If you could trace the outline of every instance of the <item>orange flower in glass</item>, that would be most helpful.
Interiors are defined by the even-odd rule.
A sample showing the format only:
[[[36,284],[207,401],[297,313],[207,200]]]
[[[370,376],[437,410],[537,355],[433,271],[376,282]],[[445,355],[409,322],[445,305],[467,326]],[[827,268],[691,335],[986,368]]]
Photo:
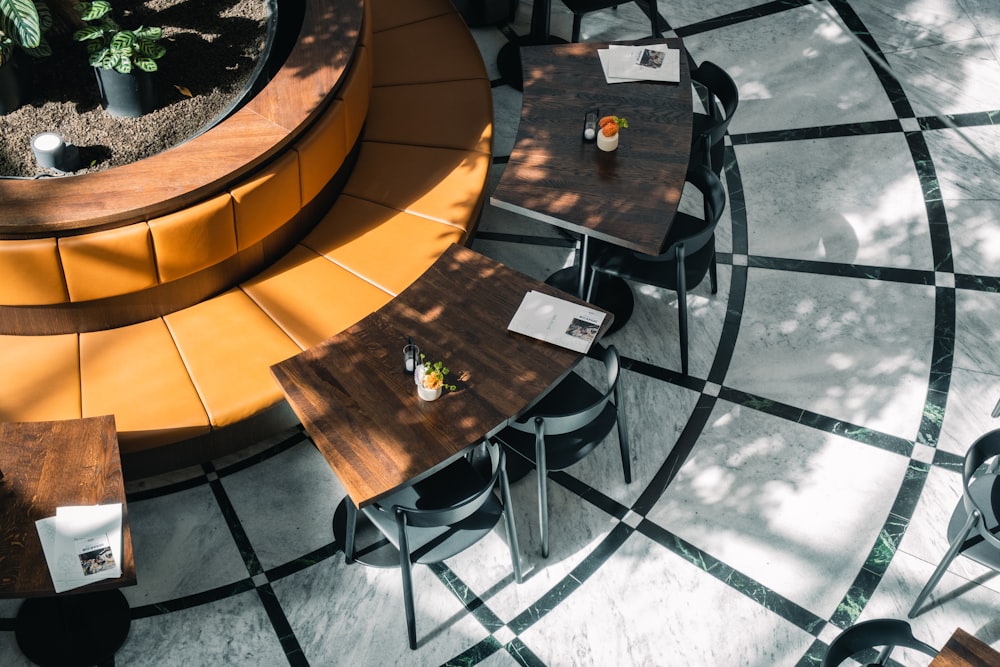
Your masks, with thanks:
[[[440,388],[452,391],[456,391],[456,385],[445,384],[445,378],[451,371],[440,361],[433,362],[425,361],[425,355],[421,354],[422,368],[422,373],[420,377],[420,385],[427,389],[433,390]]]

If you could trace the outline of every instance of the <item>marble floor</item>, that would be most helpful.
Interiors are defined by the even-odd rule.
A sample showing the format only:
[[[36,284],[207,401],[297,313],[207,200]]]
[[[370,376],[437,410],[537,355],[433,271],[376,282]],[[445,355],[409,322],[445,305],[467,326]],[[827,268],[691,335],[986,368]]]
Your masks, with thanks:
[[[995,162],[1000,141],[1000,6],[994,0],[672,0],[658,4],[666,26],[683,40],[696,62],[711,60],[730,71],[743,99],[729,132],[725,170],[729,204],[718,234],[720,288],[714,297],[703,284],[690,296],[691,374],[680,376],[674,293],[637,286],[634,320],[609,338],[627,358],[623,382],[633,447],[633,483],[623,483],[611,440],[578,466],[552,477],[552,554],[540,558],[533,475],[513,487],[526,581],[514,584],[501,527],[474,548],[436,568],[416,568],[418,651],[406,648],[399,571],[345,565],[329,524],[343,489],[301,430],[255,444],[242,456],[130,484],[128,498],[140,584],[124,591],[134,614],[131,634],[113,664],[130,665],[610,665],[817,666],[827,643],[853,621],[903,616],[945,550],[946,522],[959,496],[961,456],[975,437],[1000,426],[991,416],[1000,388],[1000,169]],[[1000,649],[1000,576],[959,557],[913,625],[916,635],[939,647],[959,625]],[[555,229],[487,206],[473,248],[539,278],[571,262],[572,240]],[[473,30],[495,82],[495,184],[515,135],[521,94],[499,81],[494,57],[509,35],[527,33],[531,3],[522,0],[514,24]],[[650,27],[636,4],[586,16],[584,40],[642,38]],[[24,665],[12,635],[18,601],[0,601],[0,665]],[[568,39],[571,16],[556,0],[551,30]],[[927,664],[898,651],[899,664]]]

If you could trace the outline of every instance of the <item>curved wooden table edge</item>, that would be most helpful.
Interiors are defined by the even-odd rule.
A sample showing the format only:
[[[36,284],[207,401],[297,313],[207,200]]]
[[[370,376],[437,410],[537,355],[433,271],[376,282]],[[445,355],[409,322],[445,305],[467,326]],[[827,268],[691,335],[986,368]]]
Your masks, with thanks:
[[[350,64],[361,36],[364,0],[303,0],[306,4],[302,27],[295,45],[277,73],[253,99],[219,124],[178,146],[138,162],[90,174],[32,180],[0,179],[0,238],[16,239],[70,235],[99,229],[117,227],[173,212],[219,192],[276,156],[301,134],[330,102]]]

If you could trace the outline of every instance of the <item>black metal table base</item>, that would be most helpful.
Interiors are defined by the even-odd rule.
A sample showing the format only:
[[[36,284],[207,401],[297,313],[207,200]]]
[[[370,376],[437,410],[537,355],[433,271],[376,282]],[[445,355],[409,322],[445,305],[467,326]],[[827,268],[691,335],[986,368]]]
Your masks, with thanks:
[[[521,46],[530,46],[546,44],[564,44],[568,42],[564,39],[550,35],[542,39],[537,39],[529,35],[520,36],[501,47],[497,57],[497,66],[502,80],[516,90],[523,90],[523,82],[520,52]]]
[[[44,667],[83,667],[103,663],[112,659],[127,637],[131,622],[130,608],[124,595],[117,590],[28,599],[21,605],[15,623],[15,637],[21,651],[29,660]]]
[[[614,314],[614,319],[610,328],[607,333],[612,333],[622,328],[632,315],[634,308],[634,296],[630,287],[626,281],[620,278],[606,276],[602,276],[598,279],[597,290],[590,302],[597,306]],[[546,284],[554,286],[576,296],[579,283],[579,267],[573,266],[556,271],[545,280]]]
[[[367,518],[364,513],[359,511],[357,517],[354,551],[354,560],[368,566],[382,568],[388,568],[399,567],[400,563],[399,551],[385,537]],[[335,511],[332,524],[334,537],[338,545],[342,548],[346,545],[347,511],[346,503],[351,502],[346,496],[338,505]]]

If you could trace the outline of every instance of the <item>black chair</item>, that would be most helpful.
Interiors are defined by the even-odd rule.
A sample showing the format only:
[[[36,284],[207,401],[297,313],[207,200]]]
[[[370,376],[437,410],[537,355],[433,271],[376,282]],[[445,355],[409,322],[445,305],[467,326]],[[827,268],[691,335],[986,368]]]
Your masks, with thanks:
[[[677,291],[678,297],[678,310],[682,371],[686,375],[688,371],[687,291],[696,287],[709,275],[712,295],[717,293],[717,277],[714,232],[725,206],[725,193],[719,178],[703,164],[690,169],[685,180],[702,193],[704,208],[703,219],[680,212],[675,215],[666,243],[666,251],[655,257],[609,244],[600,244],[592,254],[591,272],[587,300],[592,299],[600,273]]]
[[[921,605],[937,584],[954,559],[960,554],[1000,573],[1000,486],[1000,430],[994,430],[978,438],[970,447],[965,456],[963,472],[963,496],[953,512],[947,530],[950,547],[909,611],[909,618],[915,617]]]
[[[583,459],[603,441],[617,424],[621,458],[626,483],[631,483],[631,468],[629,442],[620,385],[620,360],[615,348],[611,346],[604,351],[603,358],[606,374],[607,389],[602,393],[574,372],[549,391],[529,412],[500,432],[495,438],[509,450],[536,466],[538,488],[540,525],[543,558],[549,555],[547,476],[550,471],[563,470]]]
[[[886,663],[894,647],[904,647],[920,651],[931,656],[937,656],[938,650],[914,637],[908,623],[902,620],[890,619],[876,619],[858,623],[844,630],[832,641],[822,662],[820,667],[838,667],[849,657],[866,650],[881,646],[885,647],[879,655],[874,663],[868,663],[868,667],[878,667]]]
[[[691,163],[706,163],[716,175],[720,175],[724,162],[724,137],[739,104],[739,93],[737,85],[725,70],[710,61],[704,61],[699,67],[691,72],[691,80],[704,88],[708,114],[695,113],[693,119],[691,155]]]
[[[578,42],[580,37],[582,19],[584,14],[609,8],[614,8],[628,0],[562,0],[563,4],[573,13],[573,20],[571,42]],[[634,0],[641,8],[644,4],[648,10],[651,25],[652,35],[656,37],[662,37],[656,0]]]
[[[416,631],[411,567],[413,563],[437,563],[460,553],[490,533],[500,519],[504,518],[515,580],[521,584],[522,577],[504,453],[500,446],[485,442],[485,453],[478,452],[459,459],[441,471],[361,510],[399,551],[409,648],[416,649]],[[353,503],[348,500],[345,562],[353,562],[354,541],[357,513]],[[502,497],[497,497],[493,490],[498,481]]]

